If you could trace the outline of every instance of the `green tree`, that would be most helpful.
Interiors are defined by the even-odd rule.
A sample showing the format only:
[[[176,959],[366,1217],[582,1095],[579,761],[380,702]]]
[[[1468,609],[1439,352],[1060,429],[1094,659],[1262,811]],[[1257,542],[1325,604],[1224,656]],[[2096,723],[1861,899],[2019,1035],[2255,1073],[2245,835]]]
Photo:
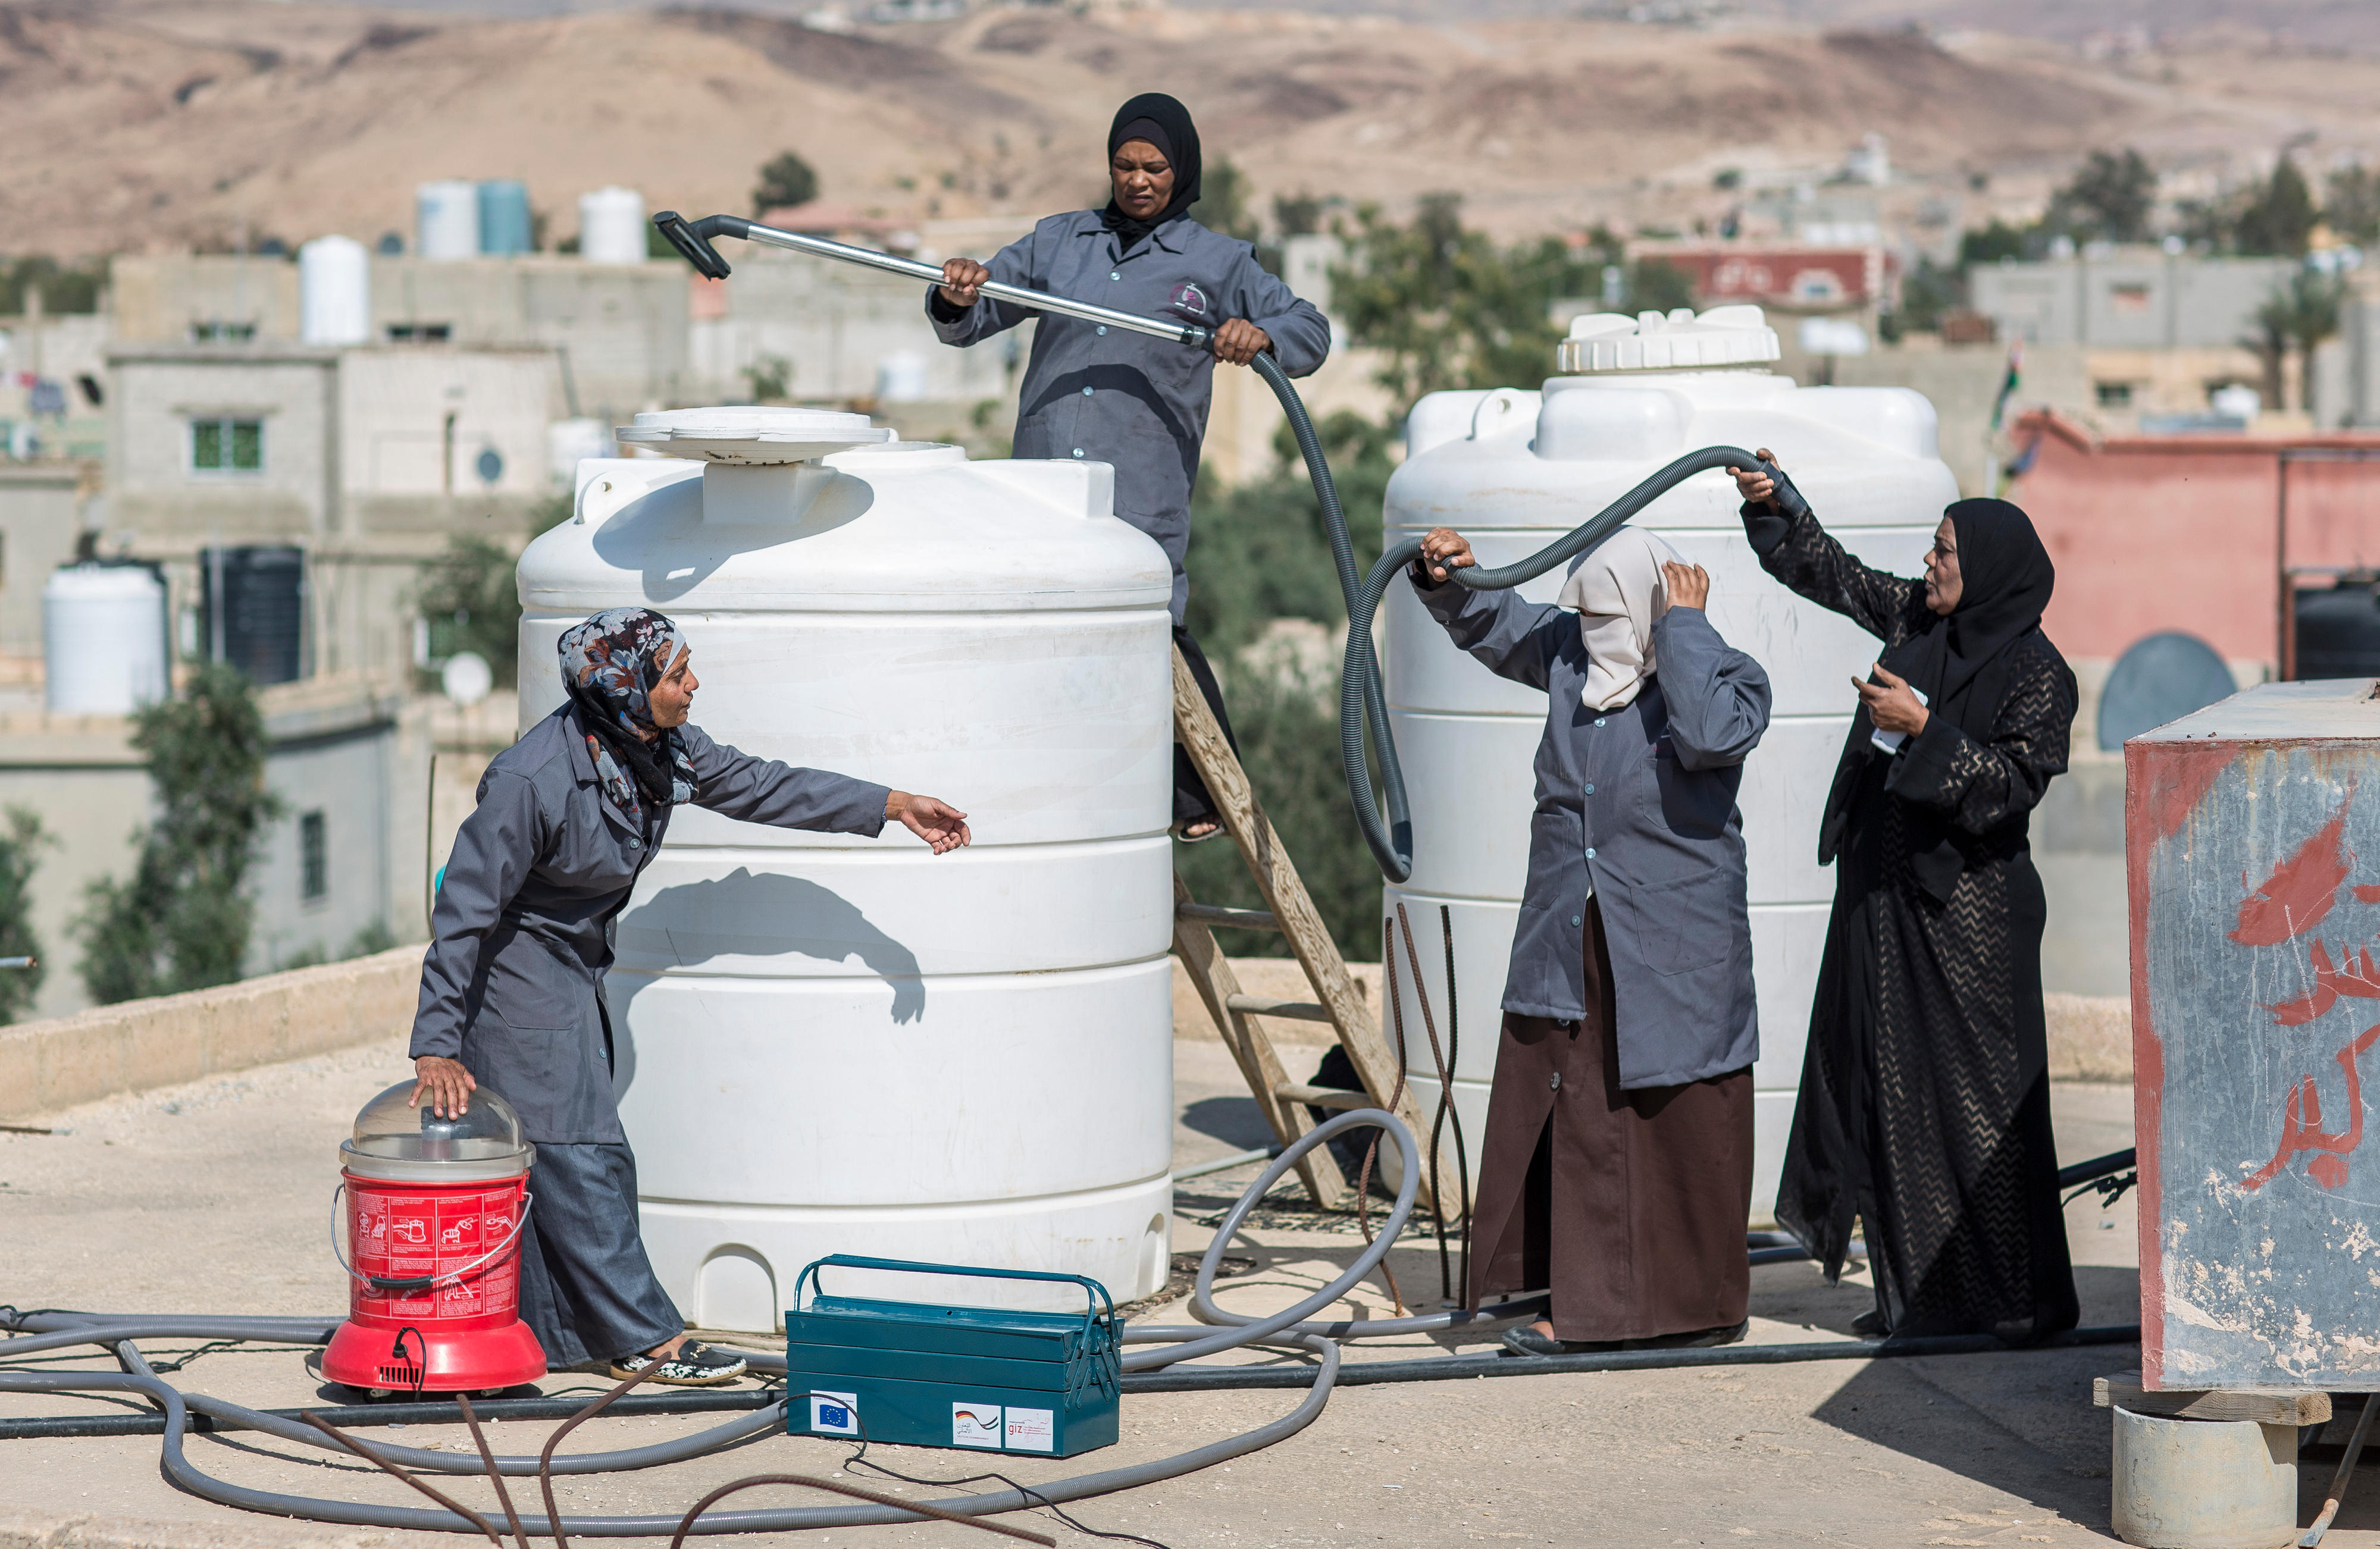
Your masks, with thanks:
[[[0,259],[0,315],[22,315],[29,292],[38,289],[45,313],[91,313],[99,310],[99,297],[105,280],[104,260],[78,264],[63,264],[48,255],[30,255],[13,260]]]
[[[1627,275],[1628,307],[1633,312],[1658,311],[1666,313],[1681,308],[1691,309],[1694,303],[1691,279],[1684,272],[1657,256],[1640,259],[1629,267]]]
[[[1936,264],[1931,258],[1921,257],[1917,264],[1902,279],[1898,309],[1880,318],[1879,329],[1888,340],[1912,332],[1938,332],[1945,313],[1964,304],[1967,291],[1960,270]]]
[[[1373,205],[1357,209],[1354,227],[1339,226],[1350,260],[1331,272],[1331,295],[1354,343],[1380,349],[1385,359],[1377,380],[1402,402],[1409,403],[1429,392],[1541,380],[1549,369],[1560,333],[1550,317],[1554,302],[1599,291],[1603,253],[1594,243],[1576,248],[1556,236],[1505,248],[1461,223],[1459,194],[1425,195],[1411,223],[1391,223]]]
[[[1247,189],[1245,177],[1229,158],[1222,158],[1202,170],[1199,198],[1187,212],[1190,218],[1216,232],[1255,244],[1259,236],[1257,223],[1247,209]]]
[[[499,684],[509,686],[515,682],[520,609],[517,593],[516,555],[501,542],[477,535],[460,534],[451,537],[443,552],[422,566],[416,602],[430,629],[430,654],[435,660],[467,650],[480,655],[489,663]]]
[[[2342,239],[2366,246],[2380,244],[2380,172],[2360,163],[2334,171],[2327,179],[2323,214],[2325,223]]]
[[[1957,263],[1961,272],[1970,266],[2023,258],[2032,252],[2027,232],[1995,217],[1986,226],[1966,230],[1961,236]]]
[[[2340,323],[2344,287],[2340,280],[2302,267],[2272,291],[2254,315],[2258,335],[2249,342],[2265,362],[2265,390],[2275,407],[2279,406],[2281,360],[2290,346],[2300,351],[2300,407],[2310,412],[2313,405],[2316,347],[2338,333]]]
[[[2235,217],[2229,245],[2242,255],[2301,257],[2307,252],[2312,232],[2319,218],[2310,188],[2292,159],[2285,155],[2279,158],[2269,178],[2257,188]]]
[[[1203,479],[1193,502],[1192,539],[1184,561],[1190,581],[1187,624],[1209,651],[1220,658],[1253,641],[1271,620],[1292,616],[1334,626],[1344,619],[1344,605],[1320,512],[1293,439],[1285,423],[1274,438],[1282,470],[1275,477],[1219,490]],[[1342,409],[1317,428],[1331,466],[1359,570],[1366,570],[1381,551],[1381,513],[1395,437],[1394,430]]]
[[[2150,237],[2150,216],[2155,207],[2158,180],[2154,171],[2136,150],[2128,148],[2119,154],[2104,151],[2093,151],[2070,182],[2054,195],[2044,224],[2051,234],[2068,235],[2077,240],[2143,241]]]
[[[815,169],[795,151],[787,150],[762,165],[758,172],[759,181],[752,195],[756,217],[773,210],[808,204],[817,198],[819,185]]]
[[[156,803],[154,822],[134,836],[140,851],[131,878],[99,877],[86,889],[86,910],[75,924],[86,946],[80,974],[92,998],[104,1003],[233,982],[242,972],[253,925],[254,902],[244,889],[263,827],[282,813],[282,802],[263,784],[267,739],[252,687],[238,670],[223,662],[197,665],[183,696],[146,707],[137,714],[133,745],[146,754]]]
[[[39,866],[39,851],[57,845],[57,839],[44,829],[37,814],[18,805],[6,809],[7,833],[0,838],[0,956],[34,958],[34,967],[21,970],[0,970],[0,1023],[14,1023],[30,1005],[43,982],[45,968],[40,960],[41,948],[32,927],[31,879]]]
[[[1322,218],[1329,201],[1309,192],[1302,191],[1295,195],[1276,195],[1272,201],[1274,226],[1282,237],[1317,234],[1322,230]]]

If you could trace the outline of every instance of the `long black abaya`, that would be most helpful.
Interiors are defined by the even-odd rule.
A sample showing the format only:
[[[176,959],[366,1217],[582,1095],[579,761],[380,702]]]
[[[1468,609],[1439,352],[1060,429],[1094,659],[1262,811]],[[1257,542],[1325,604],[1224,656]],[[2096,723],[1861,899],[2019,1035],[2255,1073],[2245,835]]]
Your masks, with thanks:
[[[1884,641],[1886,665],[1928,692],[1933,711],[1924,730],[1889,755],[1875,747],[1864,709],[1856,717],[1828,804],[1819,859],[1835,861],[1839,875],[1776,1215],[1836,1277],[1856,1217],[1863,1223],[1882,1318],[1896,1334],[1987,1332],[2022,1344],[2072,1326],[2079,1316],[2056,1182],[2039,959],[2046,906],[2028,850],[2028,814],[2065,763],[2077,692],[2071,672],[2037,624],[2052,582],[2049,563],[2023,514],[2001,502],[1964,502],[1951,508],[1966,591],[1948,621],[1925,609],[1923,584],[1861,565],[1808,514],[1795,520],[1747,505],[1746,528],[1767,572],[1802,595],[1851,618]]]

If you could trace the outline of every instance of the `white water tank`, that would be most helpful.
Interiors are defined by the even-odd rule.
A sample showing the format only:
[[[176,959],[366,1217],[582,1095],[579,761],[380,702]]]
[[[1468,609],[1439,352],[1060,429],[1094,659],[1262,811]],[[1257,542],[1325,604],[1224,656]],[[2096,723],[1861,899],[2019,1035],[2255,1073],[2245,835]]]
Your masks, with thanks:
[[[428,181],[417,186],[417,252],[424,259],[449,260],[477,258],[480,253],[479,192],[475,182],[459,179]]]
[[[366,343],[371,334],[370,299],[370,254],[362,244],[341,235],[318,237],[302,245],[298,254],[301,311],[301,340],[308,345],[341,345]]]
[[[581,195],[579,200],[581,258],[591,263],[631,264],[645,261],[649,252],[644,200],[637,190],[614,186],[608,186]]]
[[[974,846],[939,857],[896,824],[877,839],[773,829],[686,807],[620,917],[608,990],[624,1124],[638,1156],[643,1236],[662,1282],[690,1318],[710,1326],[775,1328],[803,1266],[831,1253],[1090,1274],[1121,1301],[1156,1290],[1167,1274],[1172,1128],[1170,567],[1157,545],[1111,514],[1112,472],[1105,464],[971,460],[956,446],[884,442],[864,417],[795,409],[725,408],[639,415],[622,441],[677,455],[579,463],[576,516],[534,540],[519,563],[521,711],[526,724],[561,702],[555,643],[563,629],[601,609],[643,603],[667,611],[689,635],[700,684],[693,722],[744,752],[940,795],[969,813]],[[952,1290],[953,1301],[993,1294],[980,1280]]]
[[[1581,317],[1562,350],[1566,370],[1536,391],[1447,392],[1424,397],[1408,417],[1408,457],[1390,481],[1384,513],[1389,543],[1444,524],[1467,534],[1484,565],[1516,562],[1581,523],[1668,462],[1707,444],[1773,449],[1828,530],[1867,563],[1913,575],[1957,482],[1937,454],[1935,410],[1920,393],[1899,388],[1803,388],[1760,367],[1779,353],[1757,307],[1726,307],[1702,314]],[[1755,1216],[1772,1210],[1835,878],[1815,861],[1820,812],[1854,705],[1849,678],[1866,672],[1880,646],[1846,619],[1803,600],[1763,573],[1743,535],[1734,481],[1712,470],[1665,494],[1636,519],[1712,574],[1709,616],[1722,635],[1766,668],[1773,688],[1772,725],[1747,764],[1741,790],[1761,1040],[1755,1073]],[[1414,809],[1415,864],[1409,883],[1385,889],[1390,913],[1402,899],[1412,914],[1424,979],[1442,1022],[1446,1002],[1439,909],[1451,908],[1463,1035],[1454,1083],[1475,1179],[1497,1047],[1499,1010],[1525,872],[1534,795],[1533,758],[1548,714],[1544,695],[1499,678],[1458,650],[1402,583],[1389,588],[1381,629],[1389,705]],[[1424,1114],[1434,1110],[1439,1088],[1413,1005],[1408,1003],[1408,1070]],[[1565,576],[1561,567],[1520,589],[1530,602],[1552,602]]]
[[[124,715],[169,695],[164,587],[145,566],[88,563],[64,567],[53,573],[42,591],[46,708],[55,714]]]

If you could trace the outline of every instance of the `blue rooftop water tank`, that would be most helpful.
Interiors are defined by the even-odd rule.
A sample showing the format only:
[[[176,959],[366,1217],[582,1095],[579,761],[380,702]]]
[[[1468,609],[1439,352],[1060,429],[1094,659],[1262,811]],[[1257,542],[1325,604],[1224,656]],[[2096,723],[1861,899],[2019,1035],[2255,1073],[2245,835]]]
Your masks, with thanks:
[[[484,255],[502,256],[527,253],[534,249],[532,218],[525,184],[517,179],[490,179],[477,183],[480,251]]]
[[[2230,696],[2237,687],[2220,654],[2200,637],[2182,632],[2160,632],[2135,642],[2119,657],[2101,694],[2096,726],[2097,743],[2103,751],[2119,751],[2127,739],[2168,724]]]

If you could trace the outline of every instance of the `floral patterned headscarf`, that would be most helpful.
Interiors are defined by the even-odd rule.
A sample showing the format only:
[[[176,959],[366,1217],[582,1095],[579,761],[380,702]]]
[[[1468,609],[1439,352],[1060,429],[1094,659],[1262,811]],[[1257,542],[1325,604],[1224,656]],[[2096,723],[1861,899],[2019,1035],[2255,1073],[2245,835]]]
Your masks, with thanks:
[[[563,681],[589,730],[588,745],[605,794],[632,823],[643,823],[642,798],[672,805],[692,801],[697,793],[692,767],[675,730],[664,732],[649,744],[638,733],[655,731],[649,696],[686,643],[675,624],[662,613],[642,607],[603,611],[565,632],[558,642]]]

